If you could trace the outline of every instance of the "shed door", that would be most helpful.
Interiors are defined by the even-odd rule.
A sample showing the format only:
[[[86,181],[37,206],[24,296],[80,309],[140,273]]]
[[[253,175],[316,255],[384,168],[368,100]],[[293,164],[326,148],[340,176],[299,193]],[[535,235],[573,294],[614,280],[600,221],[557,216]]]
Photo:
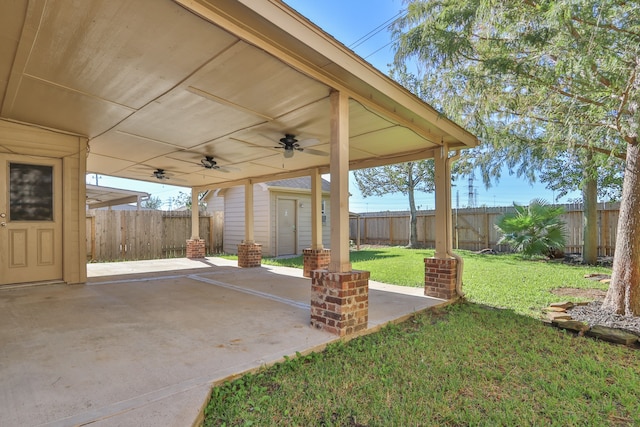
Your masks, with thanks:
[[[296,201],[288,199],[278,199],[277,206],[278,204],[278,242],[277,255],[292,255],[296,254],[296,244],[297,238],[296,223]]]
[[[57,159],[46,159],[37,157],[0,154],[0,284],[58,280],[62,280],[62,161]]]

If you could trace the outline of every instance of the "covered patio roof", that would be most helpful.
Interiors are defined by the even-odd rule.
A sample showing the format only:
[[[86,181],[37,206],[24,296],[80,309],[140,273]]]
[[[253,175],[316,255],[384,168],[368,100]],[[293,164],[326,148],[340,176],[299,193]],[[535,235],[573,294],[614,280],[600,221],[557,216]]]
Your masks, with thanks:
[[[86,184],[86,204],[89,209],[95,209],[99,208],[133,203],[137,203],[139,208],[140,202],[149,198],[149,193],[101,186]]]
[[[473,147],[477,139],[380,72],[284,3],[277,0],[138,0],[82,1],[60,0],[53,2],[18,0],[0,5],[0,116],[5,119],[87,137],[89,142],[88,172],[156,182],[168,178],[170,183],[195,188],[214,188],[307,175],[313,170],[328,173],[330,157],[297,150],[292,157],[284,157],[282,148],[274,148],[285,134],[293,134],[307,150],[330,152],[331,91],[339,91],[348,95],[348,157],[350,170],[431,157],[444,145],[451,149]],[[205,156],[212,156],[222,169],[205,169],[200,163]],[[153,174],[160,168],[165,174]]]

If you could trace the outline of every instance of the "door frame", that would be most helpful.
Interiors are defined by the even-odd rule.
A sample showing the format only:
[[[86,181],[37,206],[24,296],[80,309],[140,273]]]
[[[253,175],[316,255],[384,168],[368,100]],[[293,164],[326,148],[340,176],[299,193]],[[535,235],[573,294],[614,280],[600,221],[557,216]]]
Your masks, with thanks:
[[[63,252],[64,244],[64,182],[63,159],[49,157],[8,153],[1,153],[0,158],[5,172],[2,178],[6,187],[0,199],[5,201],[3,208],[6,208],[5,217],[0,219],[5,223],[0,232],[6,235],[0,237],[4,239],[3,246],[7,245],[7,251],[3,250],[4,254],[0,254],[0,268],[8,274],[8,281],[0,286],[25,283],[46,282],[63,282],[64,268]],[[9,210],[10,199],[9,188],[10,181],[9,176],[11,164],[43,165],[52,167],[53,177],[52,187],[53,195],[53,220],[50,227],[44,226],[47,221],[11,221]],[[40,255],[39,247],[32,247],[37,241],[37,237],[42,230],[53,230],[52,256],[53,262],[40,268],[29,264],[14,272],[17,276],[12,280],[9,276],[10,271],[9,260],[9,234],[14,227],[20,227],[20,223],[32,231],[26,233],[26,248],[25,257],[36,261]],[[39,222],[44,228],[37,229]],[[32,236],[35,231],[36,237]]]
[[[297,198],[284,196],[276,196],[276,205],[275,214],[276,218],[275,223],[275,227],[276,231],[275,236],[275,256],[280,256],[280,237],[279,233],[280,231],[279,214],[280,202],[283,200],[292,201],[294,204],[294,216],[295,214],[294,222],[295,226],[294,247],[294,254],[298,254],[299,238],[299,224],[298,205],[299,201]]]

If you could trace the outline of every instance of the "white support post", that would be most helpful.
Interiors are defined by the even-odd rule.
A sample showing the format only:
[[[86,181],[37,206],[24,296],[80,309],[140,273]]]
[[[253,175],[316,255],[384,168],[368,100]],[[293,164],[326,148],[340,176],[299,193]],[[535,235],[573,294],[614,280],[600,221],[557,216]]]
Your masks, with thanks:
[[[333,91],[330,96],[331,115],[330,160],[331,192],[330,198],[331,236],[331,251],[329,267],[329,272],[348,272],[352,270],[349,255],[349,193],[348,189],[349,169],[349,99],[347,94],[337,91]]]

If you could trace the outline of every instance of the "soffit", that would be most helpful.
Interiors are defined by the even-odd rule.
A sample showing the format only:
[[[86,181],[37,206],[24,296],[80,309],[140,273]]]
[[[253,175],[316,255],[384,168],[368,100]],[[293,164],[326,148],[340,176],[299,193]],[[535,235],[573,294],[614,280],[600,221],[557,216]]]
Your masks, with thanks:
[[[329,157],[298,152],[291,158],[284,158],[282,150],[274,148],[286,132],[308,142],[307,148],[328,152],[330,123],[329,93],[336,88],[350,93],[350,157],[352,168],[388,163],[396,159],[427,158],[444,140],[454,146],[473,145],[474,138],[449,122],[436,122],[429,107],[406,92],[279,1],[186,1],[193,11],[169,0],[136,0],[29,2],[2,2],[2,22],[13,23],[0,29],[0,92],[2,103],[0,114],[4,118],[88,137],[90,146],[87,168],[88,172],[154,181],[154,169],[165,169],[172,185],[224,187],[248,179],[263,181],[308,174],[311,169],[327,170]],[[204,155],[213,156],[228,172],[205,169],[199,164]]]

